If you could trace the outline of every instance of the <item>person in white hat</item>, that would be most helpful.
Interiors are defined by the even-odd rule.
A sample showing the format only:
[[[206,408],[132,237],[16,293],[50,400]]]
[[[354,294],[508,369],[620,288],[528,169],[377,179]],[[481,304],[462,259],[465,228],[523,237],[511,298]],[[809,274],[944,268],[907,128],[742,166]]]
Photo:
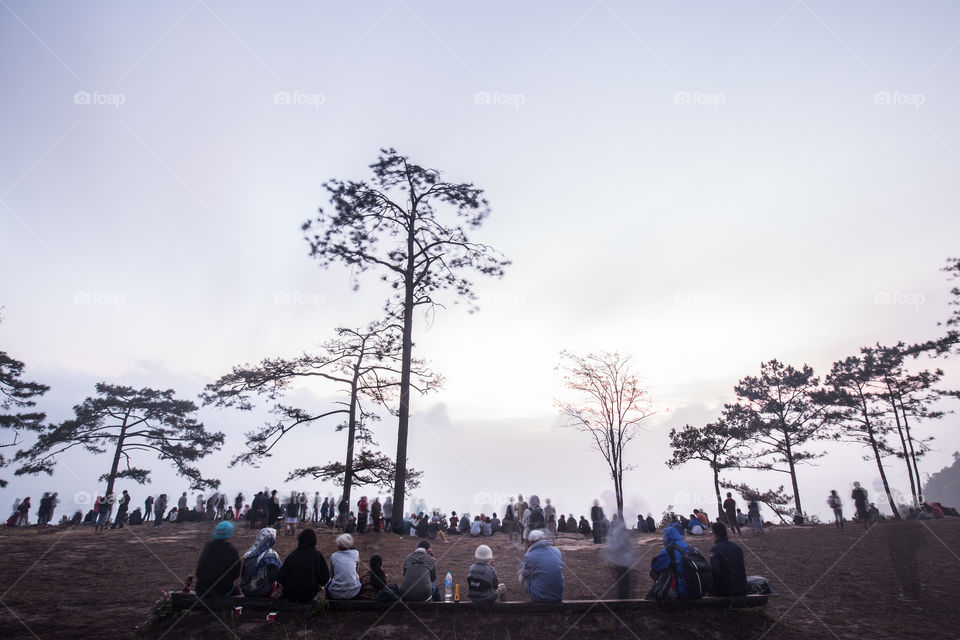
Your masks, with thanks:
[[[471,601],[479,603],[487,603],[496,602],[498,598],[505,599],[506,585],[498,582],[498,576],[494,567],[490,564],[493,559],[492,551],[488,545],[479,545],[475,552],[475,562],[469,569],[467,580],[468,586],[468,596]]]

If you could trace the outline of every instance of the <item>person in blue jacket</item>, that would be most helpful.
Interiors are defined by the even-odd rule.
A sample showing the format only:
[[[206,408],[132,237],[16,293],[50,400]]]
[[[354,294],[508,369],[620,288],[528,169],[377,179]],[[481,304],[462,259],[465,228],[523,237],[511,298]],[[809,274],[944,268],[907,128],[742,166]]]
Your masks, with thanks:
[[[564,583],[562,555],[559,550],[551,546],[545,538],[544,530],[537,529],[530,532],[528,540],[531,544],[522,562],[518,576],[520,583],[533,601],[542,602],[561,602],[564,588]]]
[[[682,532],[675,524],[665,528],[663,532],[663,543],[664,547],[651,562],[651,576],[655,581],[659,574],[665,571],[669,572],[671,567],[671,561],[668,553],[673,555],[674,565],[677,569],[677,593],[679,597],[687,596],[687,592],[682,565],[682,555],[675,549],[668,551],[668,547],[675,546],[688,552],[691,548],[684,540]]]

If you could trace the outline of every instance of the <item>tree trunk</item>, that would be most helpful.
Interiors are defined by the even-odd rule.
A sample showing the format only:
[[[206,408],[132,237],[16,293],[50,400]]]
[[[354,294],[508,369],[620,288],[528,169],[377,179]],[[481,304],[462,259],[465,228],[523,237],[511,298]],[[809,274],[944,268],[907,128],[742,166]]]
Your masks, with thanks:
[[[917,492],[917,500],[921,505],[924,501],[923,490],[923,485],[920,476],[918,462],[914,447],[906,412],[902,397],[898,390],[898,397],[900,408],[902,414],[904,427],[908,446],[915,476]]]
[[[900,516],[893,498],[881,459],[879,449],[874,434],[873,429],[869,422],[869,418],[866,415],[866,411],[864,408],[864,414],[869,441],[875,456],[876,461],[886,495],[892,512],[896,520],[901,520]]]
[[[723,521],[722,517],[723,511],[721,496],[721,492],[719,480],[719,472],[715,461],[711,465],[713,473],[715,493],[717,501],[717,521]]]
[[[351,388],[351,396],[349,409],[347,447],[344,468],[343,495],[348,506],[348,514],[351,501],[351,496],[356,425],[356,411],[358,396],[359,370],[359,361],[354,368],[354,373]]]
[[[118,470],[119,462],[123,447],[129,414],[125,414],[116,446],[110,473],[107,479],[107,485],[105,497],[110,495],[113,491],[116,477]]]
[[[396,472],[394,481],[392,526],[395,533],[403,533],[407,455],[407,443],[409,420],[409,407],[412,355],[412,339],[414,300],[414,277],[415,263],[414,258],[416,218],[416,211],[412,201],[407,241],[407,264],[404,276],[404,289],[402,355],[398,424],[396,464]]]
[[[918,494],[918,490],[915,483],[911,459],[898,411],[897,404],[893,392],[888,381],[887,385],[888,391],[888,398],[892,406],[896,426],[899,438],[901,442],[903,457],[907,468],[911,489],[914,508],[920,508],[917,500]]]
[[[794,494],[795,507],[798,512],[802,514],[802,509],[794,460],[788,432],[784,428],[784,440],[787,464]]]

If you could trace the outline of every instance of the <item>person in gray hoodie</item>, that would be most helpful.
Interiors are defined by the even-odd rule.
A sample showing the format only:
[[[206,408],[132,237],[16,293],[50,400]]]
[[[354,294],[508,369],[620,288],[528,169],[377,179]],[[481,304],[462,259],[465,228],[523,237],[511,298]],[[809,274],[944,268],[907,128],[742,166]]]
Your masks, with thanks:
[[[401,599],[407,601],[423,601],[430,600],[437,601],[441,600],[439,588],[436,584],[436,562],[430,551],[430,543],[426,540],[421,540],[414,552],[406,557],[403,568],[403,579],[399,587]]]

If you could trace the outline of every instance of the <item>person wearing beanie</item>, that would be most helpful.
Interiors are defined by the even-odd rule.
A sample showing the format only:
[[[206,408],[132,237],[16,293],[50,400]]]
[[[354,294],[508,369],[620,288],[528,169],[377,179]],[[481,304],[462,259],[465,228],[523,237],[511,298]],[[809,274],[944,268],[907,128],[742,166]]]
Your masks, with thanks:
[[[328,582],[329,574],[325,558],[321,552],[316,549],[317,539],[315,531],[311,528],[306,528],[298,536],[298,547],[286,557],[277,575],[277,581],[281,587],[281,597],[300,603],[305,603],[314,599],[320,590]]]
[[[196,571],[196,592],[199,597],[227,596],[232,595],[235,589],[234,582],[240,577],[241,567],[240,557],[238,552],[229,541],[234,532],[234,524],[225,521],[219,523],[213,530],[212,539],[205,546],[198,560]]]
[[[492,551],[488,545],[479,545],[475,552],[475,563],[470,566],[467,579],[468,589],[468,596],[471,601],[479,603],[489,603],[496,602],[498,598],[505,597],[506,587],[503,583],[499,583],[497,572],[491,564],[493,557]]]
[[[338,550],[331,555],[330,566],[330,581],[327,587],[326,592],[328,599],[347,600],[355,598],[360,592],[362,585],[358,575],[359,559],[359,552],[353,548],[354,541],[352,535],[345,533],[337,537]]]
[[[530,531],[528,540],[531,544],[525,556],[518,573],[519,581],[532,600],[539,602],[561,602],[564,584],[562,553],[550,545],[542,528]]]

